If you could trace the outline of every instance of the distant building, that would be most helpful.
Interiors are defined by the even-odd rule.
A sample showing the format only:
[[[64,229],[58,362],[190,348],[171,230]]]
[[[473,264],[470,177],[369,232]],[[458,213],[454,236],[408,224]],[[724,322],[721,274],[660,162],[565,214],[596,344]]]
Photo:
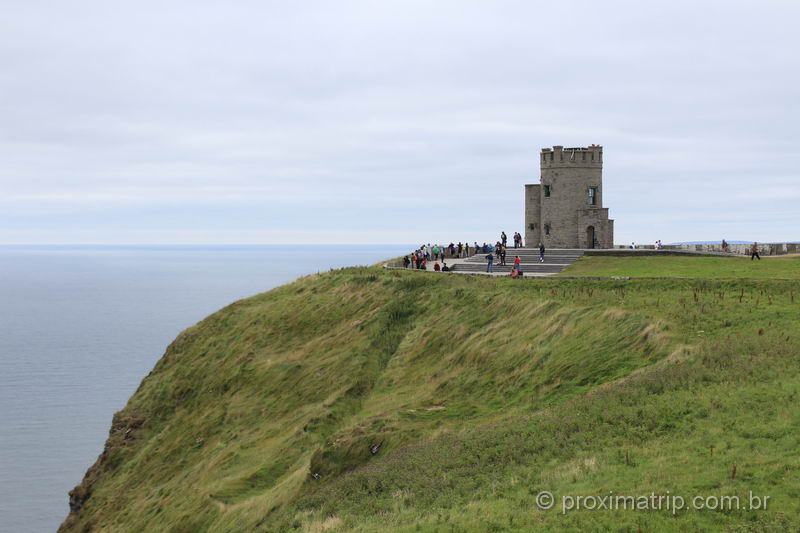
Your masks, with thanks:
[[[608,209],[602,206],[602,146],[592,145],[587,148],[564,148],[560,146],[542,149],[540,160],[541,175],[539,184],[525,184],[525,244],[533,248],[541,241],[548,248],[613,248],[613,220],[608,219]]]

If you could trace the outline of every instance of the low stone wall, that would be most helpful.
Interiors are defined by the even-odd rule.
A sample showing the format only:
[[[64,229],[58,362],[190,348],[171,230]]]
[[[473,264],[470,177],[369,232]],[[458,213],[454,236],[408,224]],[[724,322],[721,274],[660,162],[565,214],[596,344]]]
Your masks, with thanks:
[[[721,244],[696,244],[664,245],[661,251],[681,251],[707,253],[725,253],[733,255],[749,255],[751,249],[752,243],[748,244],[728,244],[728,251],[723,251]],[[783,255],[787,254],[800,253],[800,243],[773,243],[771,244],[758,244],[759,255]],[[636,250],[654,250],[657,248],[653,245],[636,245]],[[615,245],[615,249],[629,249],[629,247],[624,245]]]
[[[776,243],[772,244],[759,244],[758,249],[759,255],[781,255],[800,252],[800,246],[796,243]],[[702,252],[723,252],[721,244],[690,244],[686,245],[674,245],[664,246],[665,249],[682,250]],[[734,255],[749,255],[751,249],[752,243],[750,244],[729,244],[727,252]]]

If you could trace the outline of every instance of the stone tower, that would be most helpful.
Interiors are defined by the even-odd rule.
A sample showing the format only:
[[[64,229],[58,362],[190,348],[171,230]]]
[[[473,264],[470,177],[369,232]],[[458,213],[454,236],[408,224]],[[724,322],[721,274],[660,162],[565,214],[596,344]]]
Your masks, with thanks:
[[[528,247],[536,247],[541,240],[547,248],[613,248],[613,220],[608,219],[608,209],[602,206],[602,146],[592,145],[588,147],[566,148],[559,146],[542,149],[540,157],[541,178],[539,184],[525,184],[525,242]]]

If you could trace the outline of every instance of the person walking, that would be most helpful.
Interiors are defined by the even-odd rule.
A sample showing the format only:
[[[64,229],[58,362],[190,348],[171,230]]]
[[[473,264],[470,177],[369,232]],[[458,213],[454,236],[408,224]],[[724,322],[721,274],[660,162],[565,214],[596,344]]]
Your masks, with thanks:
[[[409,266],[411,262],[408,255],[407,255],[403,257],[403,267],[407,269]]]
[[[755,258],[757,258],[760,262],[760,256],[758,252],[758,247],[757,242],[754,242],[751,246],[751,251],[750,249],[751,255],[751,261]]]
[[[544,262],[545,251],[545,247],[544,245],[540,240],[539,245],[539,254],[540,264]]]
[[[486,272],[491,273],[493,272],[493,265],[494,257],[491,252],[486,256],[487,262],[487,268]]]

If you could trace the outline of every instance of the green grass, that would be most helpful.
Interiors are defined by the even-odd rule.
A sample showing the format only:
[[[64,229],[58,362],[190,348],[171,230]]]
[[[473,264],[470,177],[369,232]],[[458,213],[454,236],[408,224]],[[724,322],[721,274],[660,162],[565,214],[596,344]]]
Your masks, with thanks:
[[[800,520],[800,417],[797,408],[800,390],[800,281],[743,279],[581,280],[519,280],[354,268],[309,277],[229,306],[180,334],[114,421],[106,449],[76,492],[84,507],[69,517],[61,530],[202,532],[275,531],[786,531]],[[648,494],[713,495],[770,495],[770,509],[763,512],[680,511],[674,518],[668,511],[539,511],[534,498],[541,489],[560,495]],[[762,260],[763,269],[782,260]],[[369,446],[382,444],[374,456]]]
[[[604,276],[658,277],[719,278],[739,278],[772,279],[781,278],[800,279],[800,255],[764,257],[761,261],[742,256],[720,257],[667,255],[663,256],[650,255],[638,257],[616,256],[584,256],[561,272],[559,276]]]

